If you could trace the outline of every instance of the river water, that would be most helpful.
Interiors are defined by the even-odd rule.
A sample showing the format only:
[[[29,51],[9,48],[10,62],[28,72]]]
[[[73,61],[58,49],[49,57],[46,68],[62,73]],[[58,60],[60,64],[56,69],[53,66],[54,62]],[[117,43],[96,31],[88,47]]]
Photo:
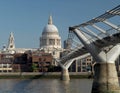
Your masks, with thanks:
[[[72,79],[68,82],[65,82],[58,79],[32,79],[34,80],[30,79],[23,80],[19,79],[0,79],[0,93],[91,93],[92,83],[93,81],[90,79]]]

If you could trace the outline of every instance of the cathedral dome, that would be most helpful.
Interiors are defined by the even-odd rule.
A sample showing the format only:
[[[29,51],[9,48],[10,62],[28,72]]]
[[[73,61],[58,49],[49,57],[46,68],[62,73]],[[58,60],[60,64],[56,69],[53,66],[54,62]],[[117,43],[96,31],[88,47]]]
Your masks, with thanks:
[[[44,27],[42,34],[42,36],[40,38],[40,47],[43,48],[53,48],[54,45],[54,48],[61,48],[61,36],[60,38],[59,33],[57,27],[53,24],[52,20],[52,16],[50,16],[48,20],[48,24]]]
[[[42,34],[42,36],[40,38],[40,48],[43,50],[45,51],[43,52],[50,53],[52,54],[54,58],[59,58],[60,57],[61,45],[61,38],[59,34],[59,32],[57,28],[53,23],[52,20],[52,16],[50,16],[48,20],[48,24],[44,27]]]
[[[58,33],[58,31],[57,27],[53,24],[52,20],[52,16],[50,16],[48,22],[48,23],[44,28],[42,34],[51,33]]]
[[[43,31],[43,33],[48,32],[58,32],[58,30],[56,26],[52,24],[47,24],[49,25],[46,25]]]

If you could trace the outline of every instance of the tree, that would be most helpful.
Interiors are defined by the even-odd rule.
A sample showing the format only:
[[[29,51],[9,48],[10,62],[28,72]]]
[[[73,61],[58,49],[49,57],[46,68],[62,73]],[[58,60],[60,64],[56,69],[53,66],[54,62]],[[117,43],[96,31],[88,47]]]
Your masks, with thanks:
[[[33,63],[32,64],[32,70],[33,72],[37,72],[37,64]]]

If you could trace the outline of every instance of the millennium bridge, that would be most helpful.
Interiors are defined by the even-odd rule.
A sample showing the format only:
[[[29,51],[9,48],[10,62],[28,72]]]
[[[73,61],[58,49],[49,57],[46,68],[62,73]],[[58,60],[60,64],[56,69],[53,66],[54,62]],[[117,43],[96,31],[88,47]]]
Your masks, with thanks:
[[[69,34],[77,37],[81,46],[80,46],[77,48],[76,48],[66,55],[64,56],[60,59],[56,59],[56,60],[60,65],[62,69],[62,80],[70,80],[69,75],[68,69],[73,62],[75,60],[80,59],[86,56],[91,55],[95,61],[96,63],[94,67],[95,71],[95,73],[92,88],[92,92],[90,93],[120,93],[120,90],[118,77],[115,65],[115,61],[118,57],[120,54],[120,24],[119,26],[120,20],[120,5],[118,5],[118,6],[112,9],[107,11],[103,14],[88,21],[74,26],[69,27]],[[70,40],[71,42],[73,38],[69,38]],[[118,21],[117,23],[113,23],[117,21]]]

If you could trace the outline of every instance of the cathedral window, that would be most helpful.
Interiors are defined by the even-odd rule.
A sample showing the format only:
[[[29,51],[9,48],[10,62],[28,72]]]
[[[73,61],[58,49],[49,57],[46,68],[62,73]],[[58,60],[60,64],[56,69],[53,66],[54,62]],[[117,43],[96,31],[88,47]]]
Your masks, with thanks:
[[[13,43],[13,38],[11,38],[10,41],[10,43]]]
[[[56,55],[56,53],[57,52],[53,51],[53,55]]]
[[[57,45],[60,45],[60,41],[61,40],[57,39]]]
[[[13,48],[13,45],[11,45],[10,48]]]
[[[55,39],[49,39],[49,45],[55,45]]]
[[[42,45],[46,45],[46,39],[43,39],[42,41]]]

